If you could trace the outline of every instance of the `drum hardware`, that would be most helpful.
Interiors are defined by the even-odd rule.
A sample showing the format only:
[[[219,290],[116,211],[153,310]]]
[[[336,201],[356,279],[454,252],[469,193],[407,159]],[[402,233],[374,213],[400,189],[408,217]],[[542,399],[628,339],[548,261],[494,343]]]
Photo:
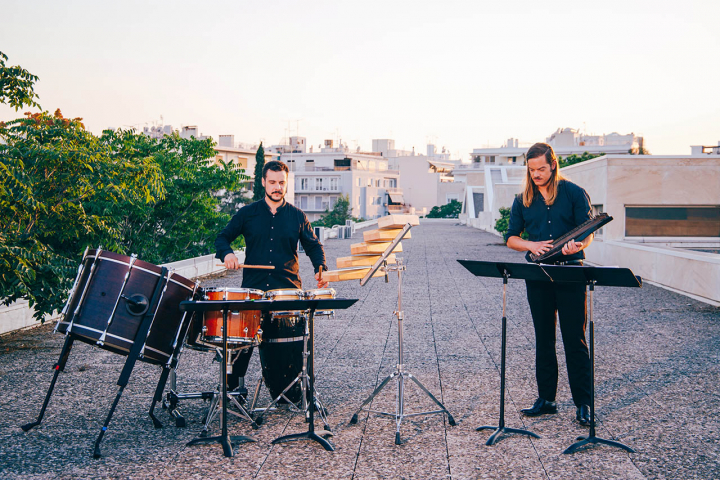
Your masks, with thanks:
[[[126,307],[127,310],[130,314],[138,316],[142,315],[146,312],[149,307],[149,301],[147,297],[141,294],[135,294],[130,297],[123,295],[120,296],[127,302]]]
[[[60,372],[64,369],[74,341],[78,340],[127,357],[117,384],[119,388],[100,432],[95,442],[93,456],[100,458],[100,445],[137,360],[160,365],[163,369],[155,398],[160,399],[170,368],[175,366],[179,351],[178,336],[185,335],[188,325],[185,314],[180,316],[176,306],[193,291],[189,281],[179,276],[174,276],[168,269],[99,249],[91,251],[86,250],[75,286],[64,309],[65,313],[57,323],[55,330],[66,335],[59,359],[53,367],[54,374],[37,420],[21,427],[25,432],[41,423],[53,392]],[[129,311],[117,308],[119,297],[109,304],[107,293],[117,291],[119,286],[121,296],[124,289],[129,290],[131,299],[136,292],[150,297],[149,307],[142,315],[134,315]],[[118,271],[119,265],[130,266],[134,264],[142,267],[129,269],[120,286],[112,282],[119,278]],[[104,320],[106,311],[114,312],[109,321]],[[152,406],[150,414],[156,427],[162,425],[152,416]],[[98,342],[105,335],[104,343]]]
[[[392,272],[397,272],[398,278],[398,308],[392,313],[397,317],[398,339],[398,361],[395,371],[383,380],[380,384],[361,405],[351,418],[350,424],[357,424],[359,412],[364,411],[394,418],[396,423],[395,444],[398,445],[402,444],[400,433],[400,429],[403,419],[409,417],[436,414],[447,414],[448,422],[452,427],[456,425],[454,418],[442,403],[412,374],[406,370],[404,362],[403,337],[403,327],[404,313],[402,307],[402,273],[406,268],[401,259],[397,258],[397,263],[393,265],[387,265],[386,260],[396,246],[410,229],[412,225],[407,223],[360,282],[363,287],[380,267],[385,273]],[[415,413],[405,413],[404,404],[404,387],[406,378],[414,382],[440,409],[438,410]],[[398,392],[396,399],[396,413],[382,412],[365,408],[388,384],[393,379],[397,381]]]
[[[260,412],[260,414],[255,420],[257,424],[262,424],[264,415],[268,410],[274,410],[277,404],[282,400],[293,406],[296,403],[286,395],[298,383],[300,387],[301,407],[299,410],[304,413],[306,422],[310,422],[310,409],[313,408],[318,412],[323,423],[325,432],[322,434],[327,437],[333,435],[332,431],[327,420],[327,410],[324,406],[316,389],[312,387],[312,397],[314,406],[310,407],[308,400],[310,390],[310,380],[308,372],[308,358],[310,354],[308,347],[308,340],[310,336],[309,325],[311,320],[308,315],[303,315],[305,328],[303,337],[302,367],[300,372],[296,378],[288,385],[284,389],[267,407],[263,408],[255,409],[256,402],[263,379],[261,378],[258,382],[251,406],[252,413]],[[265,341],[278,340],[286,340],[284,339],[270,339]],[[291,338],[294,341],[296,337]]]
[[[84,270],[84,261],[86,257],[89,250],[89,246],[83,251],[82,259],[78,267],[78,271],[72,287],[68,296],[68,298],[61,312],[60,316],[63,317],[67,314],[70,304],[77,290],[82,274]],[[54,327],[53,333],[56,333],[58,328],[59,322]]]
[[[123,297],[123,293],[126,286],[132,270],[133,266],[137,259],[137,255],[132,254],[130,258],[128,269],[125,275],[123,283],[118,296],[116,300],[111,313],[108,319],[105,329],[100,337],[97,341],[97,344],[103,346],[106,338],[107,332],[115,316],[116,310],[121,298]],[[130,312],[130,309],[127,310]]]

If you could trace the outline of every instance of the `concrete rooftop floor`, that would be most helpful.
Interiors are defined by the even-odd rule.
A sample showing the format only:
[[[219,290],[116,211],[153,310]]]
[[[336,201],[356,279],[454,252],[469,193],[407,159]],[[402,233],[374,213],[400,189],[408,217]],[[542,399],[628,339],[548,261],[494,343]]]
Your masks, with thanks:
[[[124,357],[76,342],[42,425],[25,434],[18,426],[36,418],[64,339],[48,325],[0,337],[0,478],[419,478],[504,478],[558,479],[571,478],[720,478],[720,309],[650,285],[640,289],[598,288],[595,295],[596,377],[598,436],[623,442],[638,451],[634,454],[602,445],[566,456],[561,452],[587,430],[576,423],[559,339],[559,414],[530,419],[518,413],[537,397],[534,376],[534,336],[523,282],[511,279],[508,290],[508,326],[506,426],[535,431],[542,439],[507,434],[494,446],[484,446],[490,432],[476,432],[476,426],[497,424],[499,412],[500,331],[502,280],[472,277],[456,259],[522,261],[522,255],[503,246],[497,236],[444,221],[426,221],[412,230],[412,239],[403,242],[407,271],[404,277],[405,361],[407,370],[416,375],[449,409],[459,424],[450,427],[444,414],[407,418],[402,425],[403,446],[394,445],[394,420],[363,412],[357,425],[349,425],[349,418],[378,383],[393,370],[397,361],[397,333],[393,314],[397,299],[397,276],[391,276],[389,285],[376,278],[363,288],[355,281],[334,284],[339,297],[360,299],[356,305],[330,319],[316,320],[316,364],[318,390],[329,409],[335,453],[308,441],[271,445],[272,438],[307,430],[301,416],[285,411],[272,412],[258,431],[251,430],[248,422],[230,416],[230,434],[254,435],[259,442],[237,445],[234,458],[225,458],[219,445],[186,447],[187,442],[198,435],[207,403],[189,399],[179,405],[188,425],[179,429],[163,409],[156,410],[165,428],[156,431],[146,415],[160,370],[155,366],[138,363],[103,442],[103,458],[94,461],[91,448],[114,397]],[[178,371],[179,391],[210,390],[217,384],[217,364],[212,363],[212,354],[187,350],[182,356]],[[406,387],[406,413],[432,409],[432,403],[413,385]],[[336,257],[349,255],[351,243],[362,241],[358,232],[353,240],[327,240],[325,252],[332,267]],[[371,406],[376,410],[394,411],[395,388],[386,389]],[[240,286],[241,274],[234,272],[202,282],[206,286]],[[301,254],[301,271],[307,288],[312,288],[310,262]],[[248,376],[251,385],[260,377],[259,357],[254,353]]]

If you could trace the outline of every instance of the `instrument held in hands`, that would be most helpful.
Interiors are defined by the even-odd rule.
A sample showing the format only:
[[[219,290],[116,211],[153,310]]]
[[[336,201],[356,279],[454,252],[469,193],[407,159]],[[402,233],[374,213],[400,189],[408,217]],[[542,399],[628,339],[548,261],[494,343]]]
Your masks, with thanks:
[[[606,224],[613,220],[613,217],[605,213],[600,213],[553,241],[551,245],[551,249],[541,255],[536,255],[532,253],[529,255],[531,260],[536,263],[541,263],[561,254],[563,246],[571,240],[578,242],[583,240]]]

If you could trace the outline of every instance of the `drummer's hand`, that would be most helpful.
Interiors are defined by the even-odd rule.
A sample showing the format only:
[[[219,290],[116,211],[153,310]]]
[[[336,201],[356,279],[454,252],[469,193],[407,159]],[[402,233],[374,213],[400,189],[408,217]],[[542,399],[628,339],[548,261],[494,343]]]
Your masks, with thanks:
[[[576,242],[572,238],[568,243],[563,246],[562,251],[562,255],[571,255],[576,253],[580,251],[584,248],[584,244],[581,242]]]
[[[238,269],[240,264],[238,260],[238,259],[234,253],[230,253],[225,256],[224,260],[224,264],[227,269],[234,270]]]
[[[326,288],[329,284],[329,282],[324,279],[321,279],[320,272],[319,272],[315,274],[315,278],[317,281],[317,287],[320,288]]]
[[[532,253],[538,256],[542,255],[548,251],[552,248],[552,240],[545,240],[547,241],[533,242],[528,242],[528,250]]]

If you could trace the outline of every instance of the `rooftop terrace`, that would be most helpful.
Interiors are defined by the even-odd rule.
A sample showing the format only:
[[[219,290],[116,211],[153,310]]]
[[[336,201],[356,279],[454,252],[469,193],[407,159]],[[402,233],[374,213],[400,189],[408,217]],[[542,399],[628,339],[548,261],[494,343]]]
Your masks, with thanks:
[[[353,308],[316,322],[316,355],[317,387],[329,409],[335,453],[307,441],[272,446],[272,438],[306,430],[301,417],[282,411],[270,414],[259,430],[253,431],[247,422],[230,417],[230,433],[257,436],[258,443],[238,445],[234,458],[225,458],[219,445],[188,447],[184,445],[198,434],[207,403],[187,400],[180,407],[189,424],[178,429],[164,411],[157,409],[165,428],[156,431],[146,414],[160,369],[142,363],[136,368],[103,442],[103,458],[92,460],[92,445],[111,403],[124,358],[77,342],[41,426],[25,434],[18,426],[37,416],[64,338],[45,326],[0,337],[0,478],[350,478],[361,479],[384,478],[503,478],[555,479],[576,478],[720,478],[720,309],[647,284],[641,289],[597,288],[595,298],[598,436],[619,440],[638,451],[634,455],[604,445],[566,456],[561,452],[587,430],[575,423],[560,341],[558,345],[561,378],[558,392],[559,414],[530,419],[518,413],[535,400],[533,330],[522,281],[509,283],[506,426],[529,429],[542,436],[539,440],[511,434],[492,447],[483,445],[491,433],[474,431],[477,426],[497,423],[499,404],[501,281],[473,277],[455,259],[522,261],[522,255],[503,247],[496,236],[446,221],[424,221],[403,244],[408,269],[403,281],[406,366],[449,408],[459,425],[452,427],[441,414],[407,419],[402,426],[404,445],[395,446],[393,420],[363,413],[357,426],[348,424],[352,414],[380,380],[394,370],[397,352],[395,317],[397,278],[375,279],[363,288],[356,281],[334,284],[339,296],[360,299]],[[210,354],[186,350],[181,360],[178,379],[181,391],[213,388],[218,369]],[[406,411],[429,410],[432,405],[414,386],[408,386]],[[330,261],[349,254],[351,240],[327,240],[326,253]],[[385,390],[371,406],[388,412],[394,409],[394,389]],[[207,281],[203,285],[239,286],[241,276],[235,272]],[[307,258],[301,255],[301,272],[308,288],[312,270]],[[249,383],[259,379],[259,361],[256,353],[250,365]]]

